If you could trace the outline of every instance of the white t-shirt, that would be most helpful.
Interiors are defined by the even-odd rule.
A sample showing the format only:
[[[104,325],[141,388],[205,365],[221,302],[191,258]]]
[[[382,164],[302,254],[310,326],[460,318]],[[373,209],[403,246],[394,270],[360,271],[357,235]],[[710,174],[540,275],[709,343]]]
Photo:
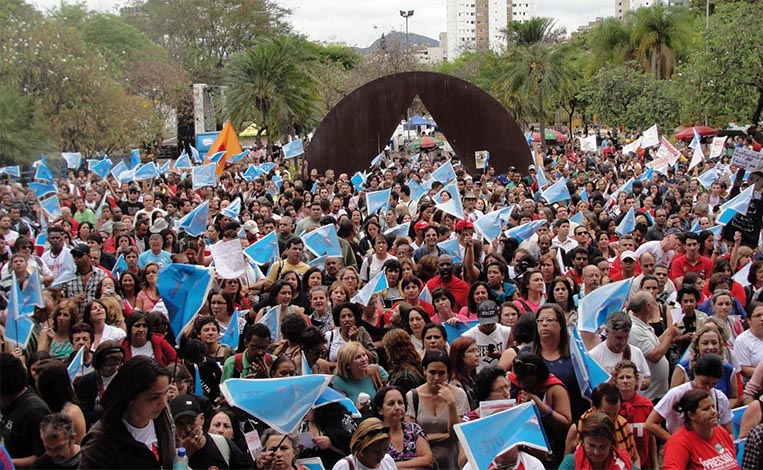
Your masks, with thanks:
[[[158,440],[155,429],[153,420],[151,420],[147,426],[143,428],[138,428],[133,426],[123,419],[123,422],[128,431],[136,441],[144,444],[147,448],[153,452],[158,449]]]
[[[535,457],[527,453],[519,451],[518,455],[517,466],[514,468],[518,468],[521,461],[525,470],[545,470],[543,463]],[[465,466],[461,470],[473,470],[474,468],[468,461]]]
[[[501,355],[507,347],[511,329],[509,327],[496,323],[496,327],[491,334],[487,335],[480,330],[478,324],[462,334],[465,336],[475,339],[478,349],[480,357],[480,363],[477,369],[478,372],[488,365],[497,365]]]
[[[676,412],[673,408],[676,403],[682,398],[685,393],[692,389],[692,382],[687,382],[669,390],[667,394],[658,402],[654,409],[659,415],[665,419],[667,431],[672,434],[678,430],[684,423],[684,417],[683,413]],[[732,415],[728,399],[722,391],[715,389],[711,389],[710,392],[717,409],[718,415],[718,421],[720,425],[724,425],[732,421]]]
[[[154,352],[153,347],[150,341],[147,341],[144,345],[140,347],[136,347],[132,345],[131,346],[132,357],[141,356],[145,356],[149,357],[154,358]]]
[[[615,354],[606,346],[606,342],[602,342],[589,351],[588,355],[599,363],[608,373],[612,374],[617,363],[623,360],[623,353]],[[640,378],[649,378],[651,374],[648,363],[645,358],[643,353],[638,347],[631,345],[627,345],[630,349],[630,359],[637,367]]]
[[[647,361],[648,366],[651,373],[651,382],[649,388],[643,392],[644,396],[652,400],[663,397],[667,391],[669,387],[668,381],[670,373],[670,367],[667,359],[664,355],[656,362]],[[644,355],[650,354],[653,349],[659,345],[659,340],[651,327],[635,316],[631,316],[632,322],[632,327],[629,338],[629,344],[639,348]]]
[[[106,324],[101,338],[101,343],[105,341],[120,341],[126,337],[126,332],[120,328],[110,325]],[[93,348],[97,347],[97,345],[93,345]]]
[[[379,466],[375,467],[368,467],[359,462],[355,456],[353,455],[349,457],[352,462],[352,468],[345,458],[340,460],[334,465],[333,470],[350,470],[351,468],[355,470],[397,470],[397,466],[391,455],[385,454]]]
[[[375,253],[364,258],[362,264],[360,272],[360,279],[365,282],[371,279],[382,270],[384,263],[388,260],[396,260],[397,258],[391,254],[387,253],[384,259],[380,260]],[[369,266],[369,256],[371,261]]]
[[[750,330],[746,330],[737,337],[734,343],[734,355],[740,365],[755,367],[761,362],[763,362],[763,341],[754,335]]]
[[[653,255],[657,264],[663,264],[669,267],[675,253],[672,249],[666,252],[660,247],[661,241],[659,240],[652,241],[646,242],[639,246],[636,252],[636,256],[640,258],[643,253],[648,252]]]
[[[333,330],[328,332],[324,335],[326,340],[326,347],[329,352],[329,356],[328,360],[332,362],[337,361],[337,355],[339,350],[346,342],[342,336],[338,328],[336,328]]]

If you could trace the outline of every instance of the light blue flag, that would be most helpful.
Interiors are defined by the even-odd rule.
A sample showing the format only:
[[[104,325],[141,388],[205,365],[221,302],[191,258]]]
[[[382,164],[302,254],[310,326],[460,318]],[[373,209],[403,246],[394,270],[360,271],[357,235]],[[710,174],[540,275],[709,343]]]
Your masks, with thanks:
[[[81,346],[77,353],[67,368],[68,376],[69,374],[70,381],[74,381],[75,378],[81,373],[84,368],[84,356],[85,348]]]
[[[445,329],[447,336],[447,342],[451,344],[459,337],[464,333],[475,326],[479,324],[479,320],[472,320],[474,321],[464,322],[458,321],[452,324],[445,322],[441,324]]]
[[[491,242],[495,239],[500,236],[502,227],[508,223],[513,207],[509,206],[496,211],[490,212],[479,218],[474,224],[475,231],[481,235],[486,241]]]
[[[201,235],[206,231],[209,211],[209,204],[208,200],[205,200],[185,216],[178,221],[178,229],[183,230],[194,238]]]
[[[258,418],[277,431],[282,434],[289,434],[298,428],[305,416],[328,386],[334,376],[313,374],[312,375],[265,379],[229,379],[222,383],[220,387],[222,394],[230,406],[240,409]],[[277,403],[284,406],[273,406]]]
[[[149,162],[135,169],[133,177],[133,181],[138,181],[149,180],[159,176],[158,170],[154,162]]]
[[[57,287],[62,286],[67,283],[77,278],[76,270],[76,266],[74,265],[73,258],[69,255],[68,261],[66,258],[64,264],[58,276],[54,280],[51,285],[51,287]]]
[[[522,445],[545,452],[550,452],[549,443],[542,426],[539,410],[533,402],[527,402],[483,418],[464,423],[455,424],[454,429],[472,469],[488,469],[497,457],[514,447]]]
[[[61,210],[59,198],[56,194],[39,202],[40,206],[44,209],[49,218],[53,219],[61,216]]]
[[[407,183],[410,189],[410,195],[411,199],[418,203],[421,198],[427,194],[427,189],[414,179],[410,179]]]
[[[267,235],[243,250],[244,254],[254,262],[260,265],[266,264],[280,257],[279,247],[276,232],[272,231]]]
[[[310,189],[311,194],[315,195],[320,185],[320,181],[318,180],[316,180],[313,184],[311,190]]]
[[[727,224],[737,213],[745,215],[747,214],[747,210],[754,194],[754,186],[750,186],[735,197],[722,204],[719,209],[720,213],[718,221],[721,224]]]
[[[260,168],[260,167],[250,164],[247,169],[241,176],[247,181],[251,181],[257,177],[266,173]]]
[[[22,302],[21,293],[15,273],[13,273],[11,286],[8,296],[8,304],[5,329],[4,334],[6,339],[13,341],[16,345],[22,349],[26,348],[31,337],[33,329],[36,323],[32,318],[22,314]]]
[[[559,201],[568,200],[571,198],[567,184],[568,181],[567,178],[562,178],[547,188],[546,190],[542,191],[541,196],[546,202],[548,204],[552,204]]]
[[[42,183],[31,182],[27,184],[35,196],[35,197],[39,199],[48,194],[53,194],[57,193],[57,189],[55,185]]]
[[[458,181],[454,180],[449,183],[441,188],[432,198],[436,204],[442,202],[442,194],[447,191],[451,198],[461,198],[460,194],[458,190],[457,182]]]
[[[543,171],[543,167],[539,166],[538,167],[536,173],[536,180],[538,184],[538,189],[541,190],[546,186],[548,185],[548,181]]]
[[[315,402],[314,408],[318,408],[332,403],[339,403],[350,413],[353,418],[361,418],[362,416],[352,400],[351,400],[341,393],[328,386]]]
[[[208,186],[216,186],[217,184],[216,163],[211,163],[206,165],[197,166],[192,169],[192,182],[193,186],[192,189],[195,190]]]
[[[639,177],[639,181],[644,182],[648,180],[652,180],[654,177],[654,167],[650,167]]]
[[[44,308],[45,304],[42,293],[42,282],[41,282],[38,269],[35,266],[30,274],[24,287],[21,291],[22,307],[22,314],[26,315],[30,315],[34,313],[34,308],[37,307]]]
[[[134,149],[131,151],[129,169],[134,169],[139,166],[141,162],[140,149]]]
[[[265,173],[266,174],[276,167],[276,164],[272,162],[266,162],[259,165],[259,166]]]
[[[749,261],[740,269],[732,276],[732,280],[742,285],[742,287],[746,287],[750,285],[748,278],[752,263],[752,261]]]
[[[408,236],[410,229],[410,221],[402,224],[397,225],[384,231],[384,235],[391,235],[397,238],[403,238]]]
[[[436,244],[441,249],[447,254],[451,256],[454,264],[459,264],[463,262],[460,250],[460,245],[457,239],[450,239]]]
[[[587,189],[583,189],[583,190],[580,194],[581,200],[582,200],[587,203],[591,202],[589,200]]]
[[[167,308],[170,325],[176,337],[180,338],[181,331],[193,318],[203,306],[214,281],[214,268],[191,265],[173,263],[164,267],[158,272],[157,283],[157,289]]]
[[[82,161],[82,157],[81,153],[77,152],[64,152],[60,154],[66,162],[68,169],[78,169],[81,165]]]
[[[445,184],[456,178],[456,174],[454,169],[450,160],[447,161],[447,162],[436,169],[431,173],[431,179],[435,181],[439,181]]]
[[[92,171],[94,173],[101,179],[106,179],[113,165],[112,161],[107,158],[102,159],[98,163],[93,166]]]
[[[386,270],[383,269],[372,278],[368,282],[351,300],[351,302],[361,304],[359,305],[367,306],[373,294],[389,288],[386,276]]]
[[[304,243],[305,247],[318,257],[324,255],[338,257],[342,257],[341,249],[336,232],[336,226],[333,224],[328,224],[308,232],[302,233],[301,238]]]
[[[366,181],[365,182],[365,177],[362,172],[357,172],[352,176],[351,181],[355,189],[359,192],[363,190],[363,185]]]
[[[115,278],[119,279],[122,273],[126,272],[128,268],[127,264],[122,254],[120,254],[116,261],[114,266],[112,270],[112,274],[113,274]]]
[[[193,169],[193,163],[192,163],[189,155],[183,150],[179,156],[174,163],[174,167],[179,170],[184,169]]]
[[[191,152],[191,156],[194,162],[198,163],[202,163],[203,161],[198,150],[193,146],[189,145]]]
[[[577,326],[580,331],[596,332],[605,324],[606,320],[611,313],[622,311],[623,306],[628,295],[632,279],[627,279],[604,285],[585,295],[580,301],[578,312],[578,322]]]
[[[240,153],[235,155],[234,155],[228,159],[229,164],[230,163],[236,163],[248,156],[250,152],[249,150],[245,150]]]
[[[301,366],[302,374],[300,375],[311,375],[313,374],[312,369],[309,364],[307,358],[305,354],[301,354]]]
[[[171,160],[167,160],[162,166],[158,168],[158,173],[161,175],[166,175],[170,170]]]
[[[620,222],[615,229],[616,234],[622,235],[633,232],[635,229],[636,222],[634,209],[631,207]]]
[[[296,139],[286,144],[282,147],[284,154],[285,158],[288,159],[294,158],[305,153],[304,150],[303,143],[301,139]]]
[[[121,160],[109,170],[112,175],[120,184],[126,182],[130,181],[126,181],[122,178],[122,174],[127,173],[129,169],[127,165]]]
[[[447,213],[452,215],[458,219],[464,219],[465,215],[463,209],[462,201],[460,196],[457,192],[457,195],[444,203],[438,203],[435,207]]]
[[[8,175],[12,177],[19,178],[21,173],[20,166],[16,165],[17,166],[8,166],[0,168],[0,174],[4,174]]]
[[[241,207],[241,199],[237,197],[227,206],[221,210],[221,213],[226,216],[232,218],[237,218],[239,215]]]
[[[318,457],[309,457],[305,458],[296,459],[295,461],[297,468],[303,468],[303,467],[307,470],[326,470],[320,458]]]
[[[41,227],[41,232],[35,239],[35,246],[38,246],[45,247],[47,243],[47,235],[46,231],[47,229],[46,227],[44,232],[42,228]],[[40,222],[44,222],[44,218],[42,218]]]
[[[312,268],[313,267],[318,267],[322,268],[323,267],[325,262],[328,257],[324,255],[316,258],[306,263]]]
[[[273,175],[270,180],[274,183],[276,191],[280,191],[280,189],[282,186],[283,182],[283,178],[279,175]]]
[[[419,296],[419,299],[431,304],[433,304],[433,300],[432,295],[427,285],[425,285],[421,292]]]
[[[580,212],[575,213],[569,220],[579,225],[585,224],[584,223],[584,217],[582,211],[578,211]]]
[[[383,164],[383,159],[385,155],[384,151],[381,151],[371,162],[371,167],[376,166],[382,166]]]
[[[93,171],[93,170],[97,164],[101,162],[101,160],[99,159],[87,159],[87,167],[88,171]]]
[[[505,237],[515,238],[520,242],[530,238],[537,230],[547,222],[546,220],[537,220],[532,222],[509,229],[504,232]]]
[[[37,168],[35,174],[34,179],[48,182],[48,183],[53,185],[54,179],[50,170],[45,164],[40,164]]]
[[[210,156],[208,154],[208,162],[213,163],[217,164],[221,158],[225,155],[226,151],[222,150],[224,151],[221,151],[217,152]]]
[[[698,176],[697,181],[706,189],[710,189],[713,182],[715,182],[718,176],[718,171],[716,167],[712,167]]]
[[[739,439],[739,433],[741,429],[742,422],[742,418],[745,412],[749,408],[749,404],[741,407],[735,408],[732,411],[732,420],[733,436],[734,440]]]
[[[698,218],[696,218],[692,224],[690,231],[695,232],[699,232],[700,226],[700,219]]]
[[[573,327],[570,347],[570,351],[573,367],[580,389],[581,395],[590,400],[592,391],[600,384],[609,381],[611,376],[603,368],[600,364],[590,357],[588,353],[577,329]]]
[[[239,343],[240,334],[239,325],[239,319],[240,313],[237,308],[233,314],[228,325],[225,332],[219,340],[220,344],[226,345],[230,347],[234,350],[238,349]]]
[[[689,143],[689,148],[694,149],[701,145],[701,137],[697,131],[695,127],[692,127],[693,134],[693,138],[690,144]]]
[[[271,339],[272,342],[278,341],[281,339],[280,320],[279,306],[271,307],[257,322],[258,323],[266,325],[270,331]]]
[[[384,190],[376,191],[366,193],[367,205],[367,212],[369,216],[381,210],[385,212],[389,209],[389,201],[391,193],[391,189]]]
[[[626,192],[626,195],[631,195],[633,192],[633,188],[634,178],[630,178],[610,196],[612,197],[616,200],[618,195],[622,192]]]

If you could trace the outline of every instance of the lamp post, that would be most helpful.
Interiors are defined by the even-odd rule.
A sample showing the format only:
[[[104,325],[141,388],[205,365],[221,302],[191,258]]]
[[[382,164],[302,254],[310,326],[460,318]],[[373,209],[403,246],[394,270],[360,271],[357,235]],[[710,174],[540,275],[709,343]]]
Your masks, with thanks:
[[[414,14],[414,10],[410,10],[406,11],[400,10],[399,12],[401,17],[405,18],[405,28],[406,50],[406,63],[409,63],[410,59],[409,32],[408,25],[410,16],[411,18]],[[410,143],[410,135],[409,108],[407,108],[406,113],[406,122],[408,142]]]

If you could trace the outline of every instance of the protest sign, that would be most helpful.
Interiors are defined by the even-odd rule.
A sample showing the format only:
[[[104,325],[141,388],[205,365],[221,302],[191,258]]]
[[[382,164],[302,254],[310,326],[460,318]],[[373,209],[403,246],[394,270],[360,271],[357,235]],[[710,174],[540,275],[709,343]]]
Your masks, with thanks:
[[[478,169],[484,169],[489,158],[489,152],[486,150],[475,151],[475,167]]]
[[[228,241],[222,241],[208,247],[215,264],[215,271],[224,279],[237,279],[245,274],[246,266],[243,255],[243,250],[239,239],[235,239]]]
[[[761,152],[756,152],[756,151],[743,148],[735,148],[732,157],[731,164],[743,169],[748,172],[761,171],[763,170],[763,166],[761,162]]]

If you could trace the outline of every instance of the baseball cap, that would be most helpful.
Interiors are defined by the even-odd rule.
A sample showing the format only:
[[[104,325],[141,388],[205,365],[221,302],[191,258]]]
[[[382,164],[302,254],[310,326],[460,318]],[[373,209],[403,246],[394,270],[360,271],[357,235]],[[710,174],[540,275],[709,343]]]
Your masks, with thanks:
[[[71,255],[75,258],[78,258],[84,255],[89,255],[90,253],[90,248],[87,244],[79,243],[81,244],[76,244],[70,251]]]
[[[490,300],[486,300],[481,303],[478,308],[478,314],[479,324],[483,325],[488,324],[493,324],[498,323],[499,311],[498,305],[494,301]]]
[[[456,231],[459,232],[466,228],[473,228],[474,226],[473,222],[470,220],[462,220],[464,219],[460,220],[456,223]]]
[[[178,396],[169,402],[170,408],[174,421],[183,416],[191,416],[195,417],[202,413],[201,407],[195,397],[186,394]]]
[[[253,220],[247,220],[243,225],[243,230],[250,233],[251,234],[257,234],[259,233],[257,223]]]
[[[424,221],[425,220],[421,220],[417,222],[416,222],[414,226],[414,231],[422,230],[426,229],[429,225],[428,222]]]
[[[684,232],[680,229],[675,227],[671,227],[673,228],[668,229],[666,233],[666,235],[670,235],[672,234],[679,235],[683,233]]]
[[[627,251],[623,251],[620,255],[620,260],[630,259],[634,261],[637,259],[635,252],[629,250],[625,250]]]
[[[528,166],[528,171],[531,170],[536,170],[536,169],[535,165],[532,165],[532,164]]]
[[[130,185],[128,189],[128,192],[140,192],[140,188],[139,187],[135,185]]]
[[[473,191],[466,191],[464,195],[464,199],[476,199],[477,197]]]

